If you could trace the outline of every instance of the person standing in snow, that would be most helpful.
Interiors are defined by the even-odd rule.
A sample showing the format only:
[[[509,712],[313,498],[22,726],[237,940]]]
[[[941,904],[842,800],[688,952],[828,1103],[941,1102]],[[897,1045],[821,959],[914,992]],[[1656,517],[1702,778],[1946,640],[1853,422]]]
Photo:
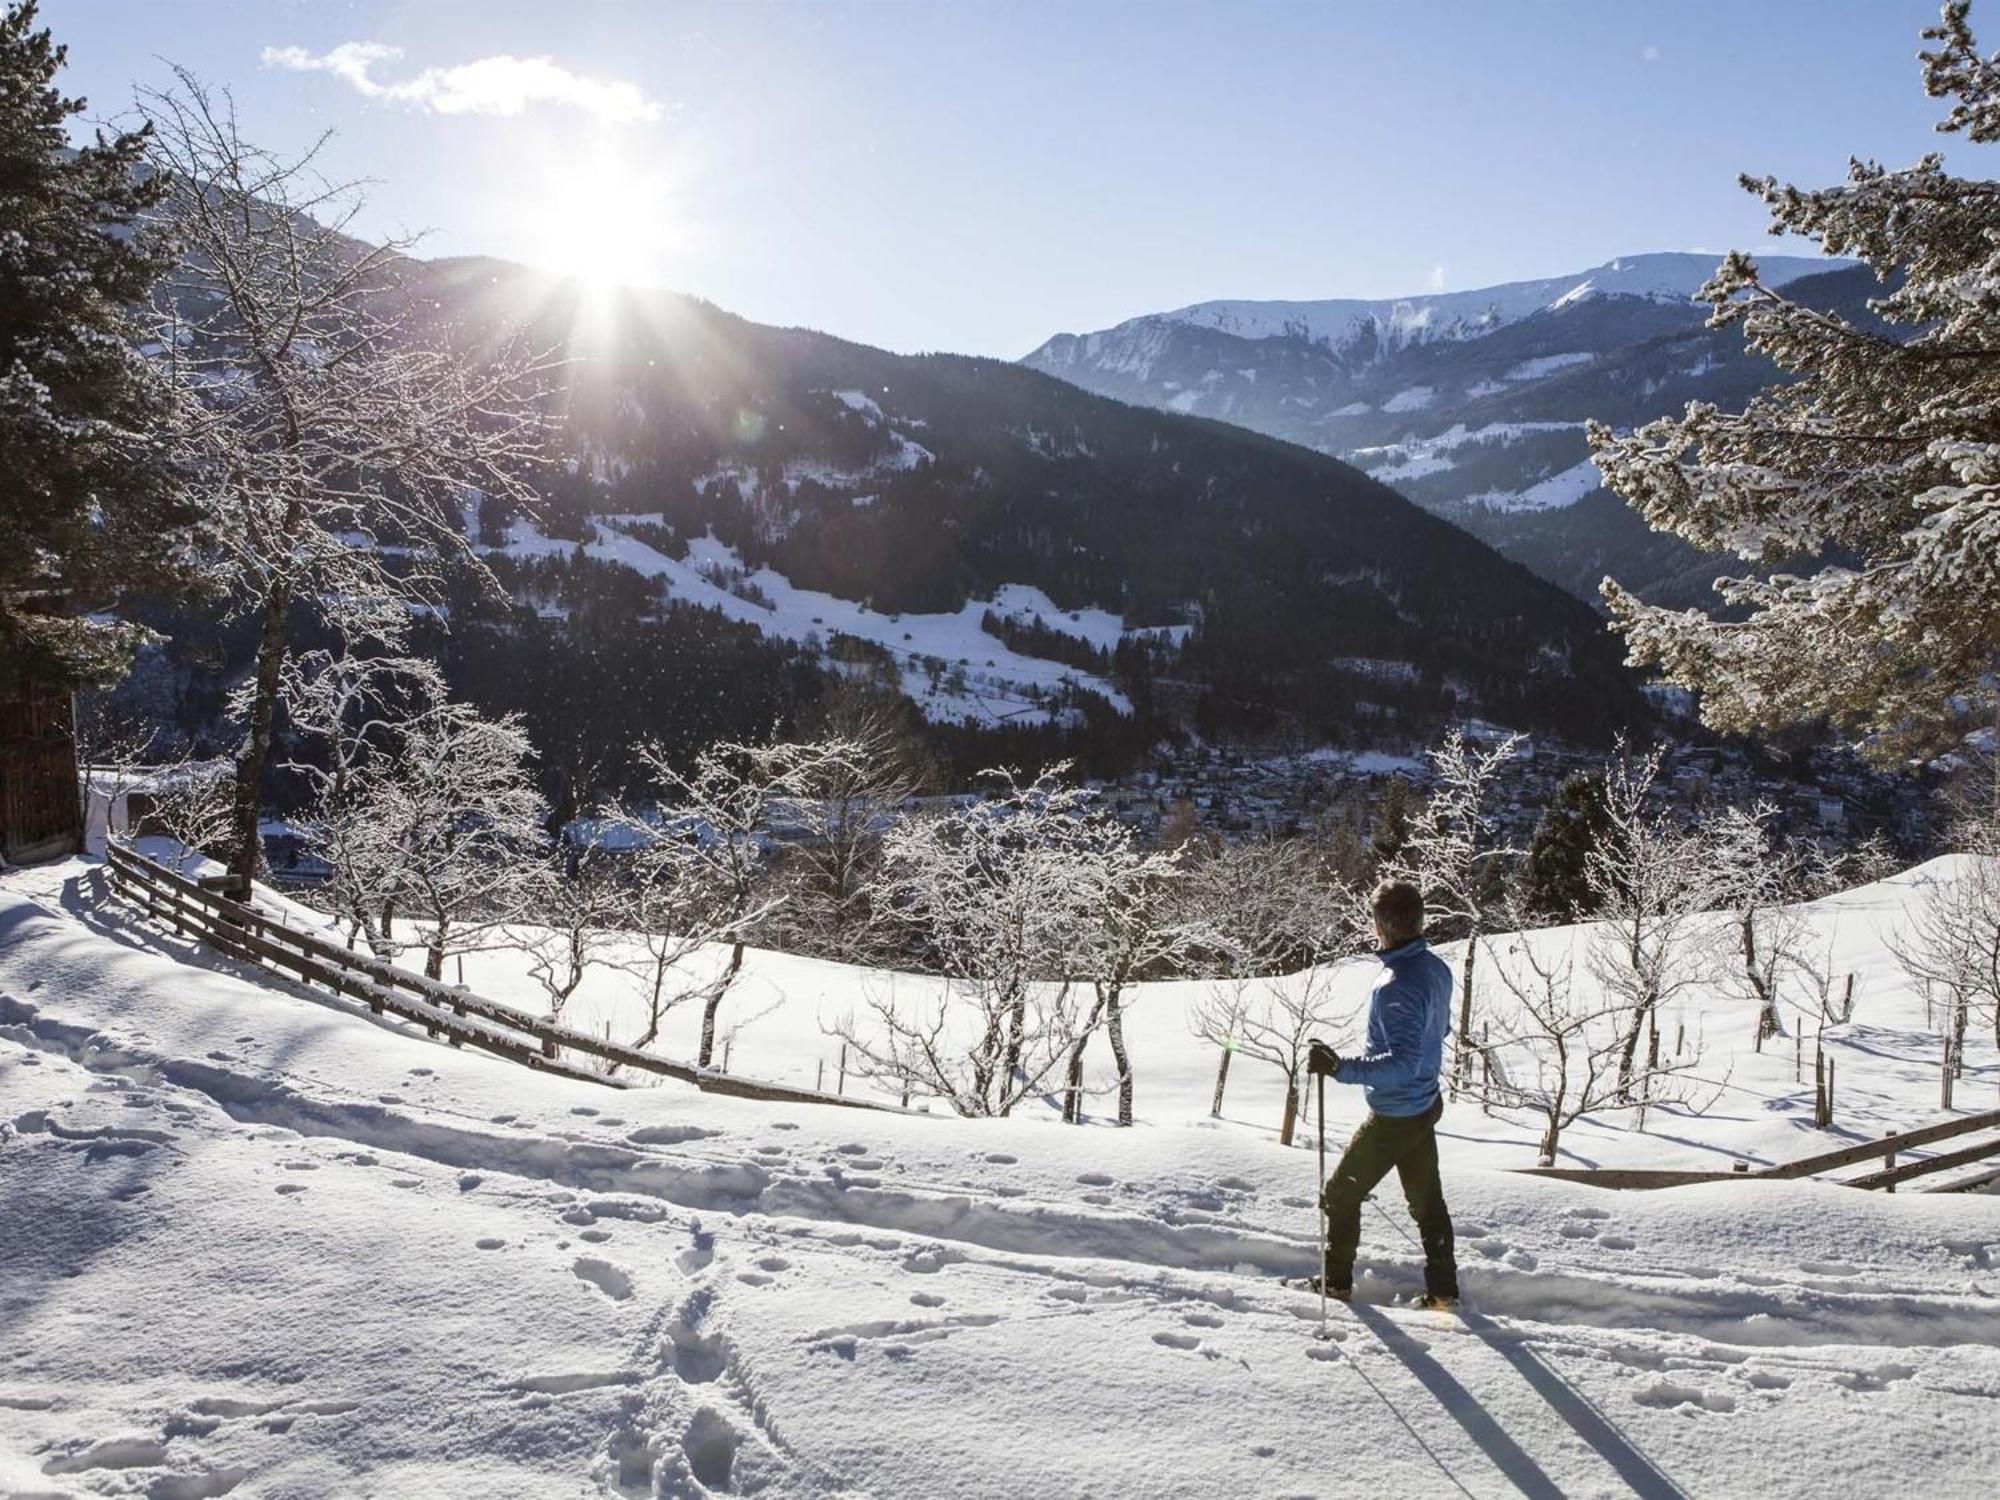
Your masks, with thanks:
[[[1459,1295],[1452,1225],[1440,1182],[1435,1127],[1443,1111],[1440,1083],[1444,1037],[1451,1031],[1452,973],[1423,940],[1424,906],[1421,891],[1408,881],[1391,880],[1378,885],[1370,900],[1382,967],[1371,995],[1364,1056],[1344,1058],[1317,1038],[1310,1045],[1308,1072],[1363,1087],[1370,1112],[1353,1136],[1321,1194],[1327,1229],[1324,1263],[1314,1288],[1342,1301],[1350,1300],[1362,1201],[1394,1167],[1425,1250],[1426,1305],[1440,1310],[1456,1307]]]

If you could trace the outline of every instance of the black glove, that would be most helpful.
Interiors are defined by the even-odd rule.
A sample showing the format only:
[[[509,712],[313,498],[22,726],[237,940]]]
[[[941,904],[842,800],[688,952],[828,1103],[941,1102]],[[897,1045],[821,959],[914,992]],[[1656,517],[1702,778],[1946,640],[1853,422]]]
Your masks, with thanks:
[[[1341,1060],[1339,1054],[1331,1047],[1316,1039],[1310,1043],[1308,1059],[1308,1073],[1314,1075],[1337,1076]]]

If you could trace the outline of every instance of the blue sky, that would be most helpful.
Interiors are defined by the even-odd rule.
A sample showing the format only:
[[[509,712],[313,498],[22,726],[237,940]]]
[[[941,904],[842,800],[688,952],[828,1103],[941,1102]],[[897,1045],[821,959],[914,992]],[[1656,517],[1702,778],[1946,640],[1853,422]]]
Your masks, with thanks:
[[[1762,212],[1734,183],[1744,169],[1814,185],[1840,176],[1851,153],[1900,164],[1942,146],[1958,170],[1988,176],[1990,149],[1935,135],[1914,59],[1932,0],[1616,0],[1531,0],[1196,4],[1077,0],[1066,3],[684,3],[650,0],[44,0],[43,18],[72,49],[67,85],[111,117],[176,61],[233,92],[248,136],[288,151],[333,128],[330,171],[374,180],[364,229],[428,229],[427,253],[484,253],[593,270],[689,291],[761,321],[801,324],[900,350],[943,349],[1017,357],[1048,336],[1211,297],[1383,296],[1561,273],[1634,251],[1767,245]],[[2000,4],[1984,41],[2000,47]]]

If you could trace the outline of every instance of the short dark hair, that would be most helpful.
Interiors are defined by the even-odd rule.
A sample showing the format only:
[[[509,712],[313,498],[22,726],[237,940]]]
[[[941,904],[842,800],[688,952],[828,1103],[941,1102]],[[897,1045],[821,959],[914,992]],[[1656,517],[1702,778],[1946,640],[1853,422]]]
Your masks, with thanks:
[[[1408,942],[1422,935],[1425,920],[1424,901],[1420,889],[1408,880],[1392,879],[1381,882],[1372,893],[1370,904],[1372,913],[1385,938],[1396,944]]]

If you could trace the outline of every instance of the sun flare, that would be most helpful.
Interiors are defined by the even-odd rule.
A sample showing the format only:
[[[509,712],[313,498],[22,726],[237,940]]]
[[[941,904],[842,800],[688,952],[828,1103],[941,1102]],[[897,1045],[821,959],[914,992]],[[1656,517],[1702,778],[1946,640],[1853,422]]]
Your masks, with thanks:
[[[596,287],[659,284],[674,246],[673,219],[668,188],[655,174],[635,170],[607,154],[590,160],[552,163],[546,173],[547,185],[534,210],[541,220],[535,231],[539,242],[536,259],[550,270],[580,279]]]

